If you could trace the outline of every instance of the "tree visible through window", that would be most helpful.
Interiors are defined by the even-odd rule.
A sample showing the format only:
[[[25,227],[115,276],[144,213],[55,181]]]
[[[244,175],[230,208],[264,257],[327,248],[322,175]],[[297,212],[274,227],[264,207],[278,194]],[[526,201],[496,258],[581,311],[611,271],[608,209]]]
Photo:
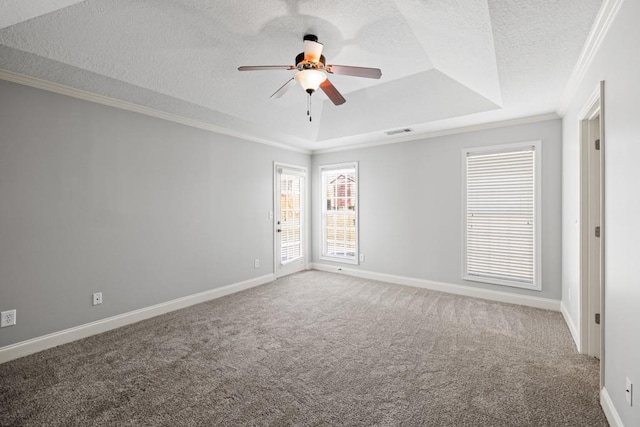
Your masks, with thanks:
[[[355,163],[321,167],[323,203],[322,222],[322,256],[348,262],[357,262],[357,189],[357,167]]]

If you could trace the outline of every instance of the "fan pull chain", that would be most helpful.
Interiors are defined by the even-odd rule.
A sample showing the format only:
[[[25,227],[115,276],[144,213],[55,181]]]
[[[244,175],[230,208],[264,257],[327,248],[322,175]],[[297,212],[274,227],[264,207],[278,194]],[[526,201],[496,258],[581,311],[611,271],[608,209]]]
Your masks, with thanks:
[[[307,105],[308,103],[307,110],[307,115],[309,116],[309,120],[310,122],[312,121],[311,110],[311,93],[309,93],[308,99]]]

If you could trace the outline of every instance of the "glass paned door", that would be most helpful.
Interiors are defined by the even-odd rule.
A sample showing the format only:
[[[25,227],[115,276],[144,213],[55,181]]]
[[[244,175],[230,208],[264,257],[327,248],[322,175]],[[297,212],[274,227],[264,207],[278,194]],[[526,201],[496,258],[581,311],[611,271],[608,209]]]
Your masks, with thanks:
[[[301,169],[276,167],[276,201],[276,270],[277,276],[281,276],[302,270],[305,266],[305,250],[304,246],[305,222],[304,202],[305,184],[305,171]]]

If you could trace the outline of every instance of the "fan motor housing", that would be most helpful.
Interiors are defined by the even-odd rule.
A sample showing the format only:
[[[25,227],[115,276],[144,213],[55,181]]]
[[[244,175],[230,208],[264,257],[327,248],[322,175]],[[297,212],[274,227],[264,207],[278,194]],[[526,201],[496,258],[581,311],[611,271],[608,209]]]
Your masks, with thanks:
[[[316,63],[305,61],[305,55],[303,51],[297,55],[295,60],[296,66],[298,70],[309,69],[324,69],[326,62],[324,55],[321,55],[318,63]]]

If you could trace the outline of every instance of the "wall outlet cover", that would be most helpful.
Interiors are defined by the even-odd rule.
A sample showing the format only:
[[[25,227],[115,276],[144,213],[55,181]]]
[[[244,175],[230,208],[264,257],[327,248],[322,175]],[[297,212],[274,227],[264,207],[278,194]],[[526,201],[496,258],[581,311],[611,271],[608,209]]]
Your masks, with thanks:
[[[1,312],[0,315],[1,316],[0,321],[0,327],[5,327],[12,326],[16,324],[16,310],[14,309],[15,310],[10,310]]]
[[[102,304],[102,293],[100,292],[93,294],[93,298],[92,300],[93,302],[93,306]]]

